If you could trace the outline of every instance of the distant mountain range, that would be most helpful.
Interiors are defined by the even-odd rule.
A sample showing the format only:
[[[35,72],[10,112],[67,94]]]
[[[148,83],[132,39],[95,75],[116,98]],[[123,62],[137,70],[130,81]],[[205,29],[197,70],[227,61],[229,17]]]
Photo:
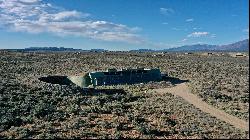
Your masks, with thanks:
[[[130,50],[130,52],[155,52],[157,50],[147,49],[139,49],[135,50]]]
[[[31,47],[23,49],[23,51],[80,51],[81,49],[68,48],[60,47]]]
[[[29,52],[29,51],[34,52],[48,52],[52,51],[59,52],[77,52],[75,51],[80,52],[105,52],[109,50],[101,49],[92,49],[88,50],[76,49],[72,48],[56,47],[27,47],[29,48],[19,49],[6,49],[4,50],[14,51]]]
[[[225,45],[214,45],[202,44],[186,45],[179,47],[167,49],[159,50],[148,49],[144,49],[130,50],[130,52],[184,52],[191,51],[189,52],[214,51],[221,51],[240,52],[244,52],[249,51],[249,39],[244,39],[246,40],[239,41],[231,44]],[[20,49],[7,49],[5,50],[16,51],[47,51],[71,51],[92,52],[106,52],[109,50],[101,49],[96,49],[86,50],[70,48],[58,47],[28,47],[30,48]]]
[[[130,52],[188,52],[186,51],[195,52],[216,51],[241,52],[249,51],[249,39],[244,39],[246,40],[238,41],[238,42],[226,45],[214,45],[202,44],[186,45],[179,47],[167,49],[160,50],[144,49],[130,50]]]
[[[229,51],[240,52],[249,51],[249,39],[247,39],[234,43],[226,45],[213,45],[203,44],[187,45],[179,47],[167,49],[163,50],[166,51]]]

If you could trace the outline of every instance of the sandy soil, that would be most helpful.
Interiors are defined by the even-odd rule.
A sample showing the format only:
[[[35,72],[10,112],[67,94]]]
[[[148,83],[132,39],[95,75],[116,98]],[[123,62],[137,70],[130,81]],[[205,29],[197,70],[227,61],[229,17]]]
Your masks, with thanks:
[[[188,87],[185,83],[180,83],[182,84],[175,84],[177,85],[171,88],[157,89],[155,89],[156,92],[161,93],[170,93],[181,97],[189,103],[194,105],[194,106],[198,108],[204,112],[208,113],[213,116],[234,126],[237,128],[244,129],[242,130],[248,131],[249,129],[249,125],[248,127],[249,122],[247,122],[238,118],[233,116],[226,113],[221,110],[217,109],[203,101],[197,96],[191,93]]]

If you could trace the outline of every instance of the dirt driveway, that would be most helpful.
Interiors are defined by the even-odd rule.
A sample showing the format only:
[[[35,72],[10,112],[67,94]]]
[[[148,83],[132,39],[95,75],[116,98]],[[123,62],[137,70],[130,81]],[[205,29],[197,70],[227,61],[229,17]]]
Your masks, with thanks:
[[[242,130],[248,131],[249,129],[249,125],[248,127],[249,122],[247,122],[238,118],[228,114],[221,110],[217,109],[203,101],[197,96],[191,93],[188,87],[185,83],[180,83],[182,84],[175,84],[177,85],[171,88],[157,89],[155,89],[153,90],[159,93],[170,93],[181,97],[189,103],[194,105],[194,106],[198,108],[204,112],[208,113],[213,116],[234,126],[237,128],[244,129]]]

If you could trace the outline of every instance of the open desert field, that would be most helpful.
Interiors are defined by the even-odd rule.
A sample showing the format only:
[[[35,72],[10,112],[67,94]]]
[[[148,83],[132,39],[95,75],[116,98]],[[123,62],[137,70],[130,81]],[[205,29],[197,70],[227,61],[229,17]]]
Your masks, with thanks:
[[[236,118],[244,122],[249,122],[249,57],[236,58],[229,55],[203,55],[200,53],[189,54],[179,53],[168,53],[164,54],[121,52],[105,52],[101,53],[87,52],[51,52],[47,53],[43,52],[26,52],[0,51],[0,139],[11,138],[223,138],[238,139],[249,138],[249,130],[243,128],[239,128],[198,108],[183,98],[162,90],[165,88],[172,88],[176,86],[180,83],[185,84],[190,91],[190,93],[211,107]],[[175,82],[171,80],[130,85],[100,86],[93,90],[85,90],[73,84],[67,85],[55,84],[44,82],[39,80],[40,77],[49,76],[69,76],[78,75],[85,72],[100,71],[104,71],[109,68],[137,68],[135,67],[154,68],[158,68],[170,77],[182,80]],[[158,88],[162,92],[157,92]]]

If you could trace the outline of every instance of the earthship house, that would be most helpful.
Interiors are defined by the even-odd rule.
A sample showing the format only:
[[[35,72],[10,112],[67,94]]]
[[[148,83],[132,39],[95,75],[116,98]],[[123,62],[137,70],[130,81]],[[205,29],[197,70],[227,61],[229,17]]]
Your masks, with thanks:
[[[83,87],[87,87],[91,85],[95,87],[95,86],[108,85],[127,84],[143,83],[151,81],[158,81],[162,80],[162,75],[159,69],[149,69],[140,68],[136,69],[124,69],[120,70],[112,69],[108,69],[107,71],[103,72],[94,72],[86,73],[81,76],[69,76],[68,78],[70,81],[83,88]]]

